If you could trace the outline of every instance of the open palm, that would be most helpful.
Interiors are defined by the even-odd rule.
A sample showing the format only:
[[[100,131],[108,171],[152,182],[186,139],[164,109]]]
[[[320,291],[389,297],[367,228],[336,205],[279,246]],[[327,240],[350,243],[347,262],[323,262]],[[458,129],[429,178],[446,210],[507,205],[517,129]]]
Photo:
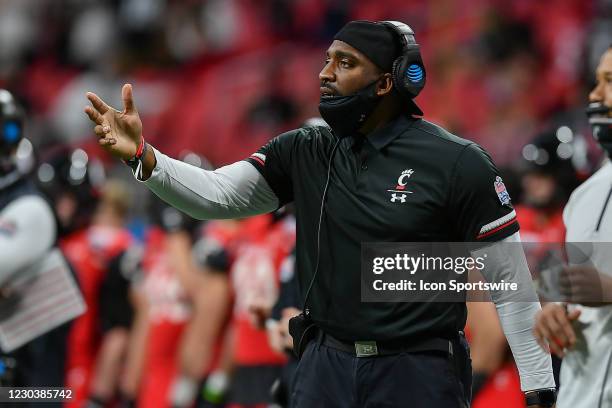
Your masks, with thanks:
[[[87,97],[93,106],[87,106],[84,110],[91,121],[95,123],[94,132],[98,136],[100,145],[106,150],[114,156],[124,160],[127,160],[135,156],[138,146],[142,139],[142,124],[133,100],[132,89],[131,84],[125,84],[122,89],[122,96],[124,107],[123,111],[119,111],[111,107],[107,104],[94,93],[88,92]]]

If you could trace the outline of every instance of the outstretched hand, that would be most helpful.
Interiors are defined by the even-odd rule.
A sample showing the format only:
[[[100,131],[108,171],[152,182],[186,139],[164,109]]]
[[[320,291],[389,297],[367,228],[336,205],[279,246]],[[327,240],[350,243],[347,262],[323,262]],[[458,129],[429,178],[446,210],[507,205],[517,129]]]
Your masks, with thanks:
[[[134,157],[138,147],[142,139],[142,123],[134,103],[131,84],[126,84],[122,87],[123,111],[116,110],[107,104],[94,93],[88,92],[86,95],[92,106],[87,106],[84,110],[91,121],[95,123],[94,131],[99,140],[99,144],[107,151],[114,156],[124,160],[128,160]]]

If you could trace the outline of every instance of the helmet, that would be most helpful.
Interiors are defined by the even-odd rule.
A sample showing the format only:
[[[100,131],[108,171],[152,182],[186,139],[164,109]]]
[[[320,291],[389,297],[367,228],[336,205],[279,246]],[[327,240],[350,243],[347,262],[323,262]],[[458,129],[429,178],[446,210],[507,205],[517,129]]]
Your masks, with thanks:
[[[104,169],[100,161],[90,158],[85,151],[79,148],[74,149],[66,146],[58,146],[50,149],[42,153],[40,162],[36,174],[37,182],[40,188],[54,204],[60,226],[60,233],[64,234],[88,226],[98,201],[99,191],[105,179]]]
[[[19,180],[24,176],[24,172],[20,171],[16,158],[17,147],[23,139],[23,135],[24,115],[23,111],[11,93],[5,89],[0,89],[0,190],[7,188]]]
[[[10,92],[4,89],[0,89],[0,155],[5,156],[12,154],[19,144],[23,137],[23,130],[25,119],[23,110]]]
[[[537,207],[546,207],[564,204],[573,190],[580,184],[576,164],[579,160],[579,156],[585,153],[576,139],[581,135],[575,135],[568,126],[562,126],[556,129],[549,129],[539,134],[529,143],[522,148],[522,164],[523,178],[535,175],[551,179],[554,183],[554,190],[548,200],[531,204]],[[523,197],[529,205],[529,197]]]

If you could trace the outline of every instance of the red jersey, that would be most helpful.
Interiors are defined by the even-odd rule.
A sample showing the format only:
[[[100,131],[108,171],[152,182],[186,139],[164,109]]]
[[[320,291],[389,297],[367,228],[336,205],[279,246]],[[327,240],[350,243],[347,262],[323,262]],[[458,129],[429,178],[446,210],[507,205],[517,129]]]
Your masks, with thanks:
[[[517,205],[515,209],[520,227],[521,241],[526,242],[551,243],[563,243],[565,238],[565,228],[562,215],[563,212],[562,207],[551,213],[547,213],[530,207]]]
[[[145,255],[143,262],[144,279],[140,287],[148,301],[150,322],[146,350],[144,374],[139,393],[138,403],[139,407],[168,407],[170,388],[179,371],[177,356],[183,332],[192,315],[191,305],[166,253],[165,246],[165,233],[158,229],[153,229],[148,232]],[[194,251],[195,258],[199,263],[228,271],[235,254],[236,243],[248,235],[243,229],[241,224],[235,224],[222,221],[213,221],[205,225],[202,238],[195,244]],[[212,360],[204,372],[209,373],[217,367],[224,334],[220,333],[214,348]],[[228,263],[224,265],[217,263],[208,265],[208,259],[217,256],[221,253]]]
[[[563,210],[560,208],[554,211],[544,211],[524,206],[517,206],[516,210],[517,214],[517,218],[521,227],[521,237],[527,260],[531,271],[534,276],[538,276],[543,267],[546,268],[548,263],[555,262],[554,259],[561,260],[565,259],[564,241],[565,243],[565,227],[562,214]]]
[[[508,361],[500,368],[488,378],[487,382],[472,403],[472,408],[524,408],[525,404],[524,395],[520,388],[520,379],[515,365],[513,361]]]
[[[144,276],[140,286],[140,290],[147,300],[149,324],[147,339],[144,371],[137,401],[139,407],[153,408],[158,407],[169,407],[169,389],[177,373],[177,352],[183,331],[192,314],[191,304],[172,267],[171,260],[166,253],[165,242],[166,237],[164,232],[158,229],[151,229],[148,233],[142,267]]]
[[[520,388],[520,379],[514,361],[506,361],[499,369],[490,375],[478,395],[474,397],[471,404],[472,408],[524,408],[524,395]],[[470,328],[466,327],[465,334],[469,342],[471,337]]]
[[[231,270],[232,284],[235,294],[235,300],[233,324],[235,325],[235,344],[234,357],[237,365],[284,364],[285,356],[274,351],[269,346],[265,330],[254,327],[249,319],[248,308],[255,301],[269,303],[270,307],[274,304],[278,295],[280,267],[283,260],[291,251],[295,242],[295,224],[291,217],[272,224],[272,216],[268,215],[255,218],[244,232],[251,238],[238,248],[237,255]],[[261,224],[261,219],[267,219],[267,224]],[[249,226],[254,228],[249,230]]]
[[[99,297],[100,289],[106,275],[110,261],[126,250],[132,241],[130,234],[125,229],[99,226],[92,226],[87,229],[76,232],[67,237],[60,242],[60,246],[67,258],[73,266],[81,289],[86,306],[86,312],[73,321],[68,338],[66,369],[66,387],[71,388],[73,392],[73,398],[66,406],[81,406],[89,394],[89,384],[99,346],[101,336],[99,316]]]
[[[227,272],[229,272],[229,267],[235,257],[237,247],[243,236],[245,221],[214,220],[207,223],[203,229],[201,240],[196,245],[200,244],[204,246],[205,255],[209,255],[216,251],[223,251],[227,254],[228,258]],[[201,259],[204,263],[207,260]]]
[[[248,231],[257,230],[256,224],[265,225],[261,222],[266,220],[257,218],[253,221],[217,220],[208,222],[203,229],[201,239],[197,241],[194,247],[194,253],[196,260],[200,266],[211,268],[220,273],[225,273],[229,276],[231,268],[236,256],[236,252],[242,241],[248,239]],[[231,316],[228,316],[214,343],[211,359],[207,366],[204,369],[204,376],[206,377],[219,368],[220,359],[226,337],[226,329],[231,321]],[[247,227],[251,224],[250,228]]]

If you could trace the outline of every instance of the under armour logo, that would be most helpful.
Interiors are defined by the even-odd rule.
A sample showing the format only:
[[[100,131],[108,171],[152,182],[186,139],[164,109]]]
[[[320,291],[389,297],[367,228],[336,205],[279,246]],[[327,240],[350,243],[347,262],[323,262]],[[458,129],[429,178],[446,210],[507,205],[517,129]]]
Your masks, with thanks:
[[[393,193],[390,199],[391,202],[395,202],[399,200],[401,203],[405,203],[407,195],[402,193],[403,194],[399,194]]]

